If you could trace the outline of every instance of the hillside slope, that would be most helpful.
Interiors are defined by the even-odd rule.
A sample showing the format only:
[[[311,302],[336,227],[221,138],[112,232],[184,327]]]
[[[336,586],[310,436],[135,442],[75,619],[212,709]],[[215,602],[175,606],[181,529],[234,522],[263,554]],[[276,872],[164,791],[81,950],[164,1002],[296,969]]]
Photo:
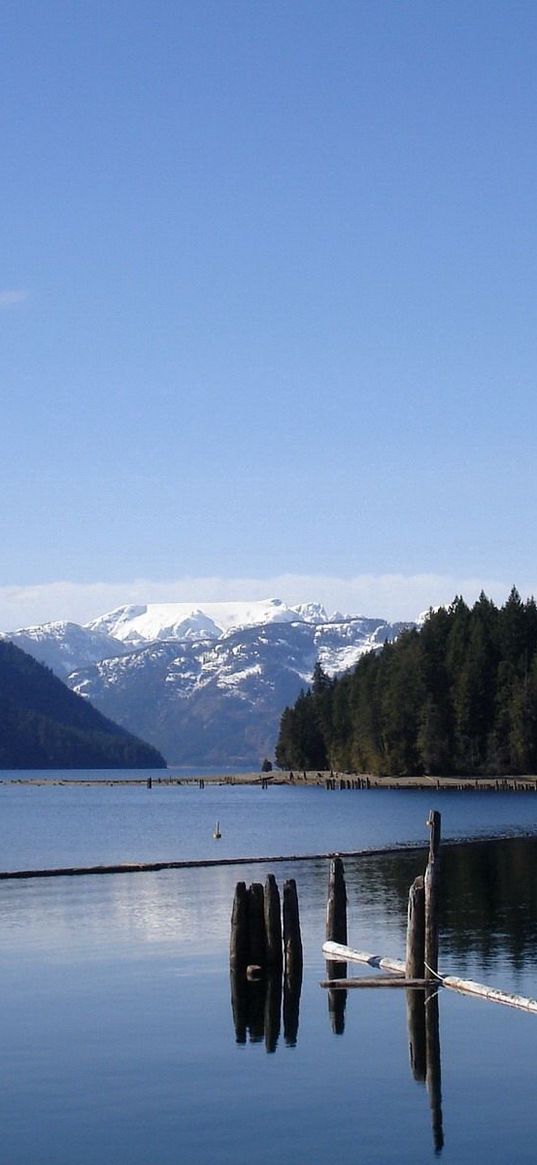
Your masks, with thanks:
[[[70,690],[46,668],[10,642],[0,642],[0,768],[102,768],[163,767],[166,763],[159,752],[111,721]]]

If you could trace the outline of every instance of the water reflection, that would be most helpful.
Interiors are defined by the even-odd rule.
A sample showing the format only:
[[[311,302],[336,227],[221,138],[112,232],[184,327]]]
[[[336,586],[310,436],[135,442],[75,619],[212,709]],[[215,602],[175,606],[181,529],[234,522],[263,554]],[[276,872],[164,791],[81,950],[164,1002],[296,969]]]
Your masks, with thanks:
[[[343,989],[333,989],[329,988],[327,992],[328,1000],[328,1012],[332,1032],[336,1035],[343,1035],[345,1030],[345,1013],[347,998],[347,991]],[[326,976],[328,980],[343,979],[347,978],[347,964],[342,962],[326,961]]]
[[[283,1017],[283,1031],[285,1044],[290,1047],[296,1046],[298,1036],[300,1004],[302,981],[302,968],[295,974],[282,974],[281,970],[270,971],[262,978],[249,978],[232,969],[230,975],[231,1004],[236,1042],[240,1044],[265,1042],[266,1053],[274,1053],[278,1045]]]
[[[534,976],[537,965],[537,882],[534,876],[537,847],[535,839],[513,838],[494,842],[478,842],[455,846],[444,845],[442,849],[440,924],[440,961],[442,968],[467,973],[471,967],[486,972],[490,967],[516,971],[508,989],[515,989],[522,976]],[[356,943],[361,946],[372,932],[376,944],[389,927],[393,945],[393,924],[397,927],[403,949],[409,884],[423,869],[424,854],[418,851],[386,855],[374,855],[345,863],[351,927]],[[535,989],[534,981],[525,993],[532,994]],[[390,949],[389,953],[396,956],[397,950]]]
[[[441,1061],[439,1019],[438,990],[433,990],[433,993],[425,992],[425,1026],[426,1048],[426,1083],[430,1106],[434,1149],[436,1153],[440,1153],[444,1144],[441,1085]]]
[[[429,1100],[434,1150],[438,1155],[444,1146],[441,1082],[441,1064],[438,989],[419,990],[406,990],[406,999],[410,1068],[414,1079],[420,1083],[425,1083]]]

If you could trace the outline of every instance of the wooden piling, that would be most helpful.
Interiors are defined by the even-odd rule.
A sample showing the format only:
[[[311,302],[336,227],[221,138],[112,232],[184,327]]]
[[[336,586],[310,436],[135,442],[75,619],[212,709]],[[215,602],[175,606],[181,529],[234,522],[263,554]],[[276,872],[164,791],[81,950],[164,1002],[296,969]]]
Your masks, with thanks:
[[[238,974],[244,974],[249,961],[249,926],[248,893],[244,882],[238,882],[235,891],[232,910],[230,945],[230,968]]]
[[[406,975],[410,978],[424,978],[425,938],[425,899],[424,878],[420,875],[414,881],[410,887],[408,905],[407,937],[406,948]]]
[[[430,831],[429,856],[424,879],[425,901],[425,974],[433,980],[437,975],[438,969],[438,942],[439,852],[441,833],[441,816],[439,812],[431,809],[427,821]]]
[[[249,952],[248,963],[265,968],[267,956],[265,928],[264,905],[264,893],[262,883],[251,883],[248,892],[248,918]]]
[[[330,861],[326,921],[326,940],[347,944],[347,898],[343,863],[340,857],[336,857]]]
[[[296,883],[293,878],[284,883],[283,892],[283,939],[286,976],[294,976],[302,972],[303,958],[301,935],[300,929],[299,910]]]
[[[274,874],[268,874],[266,880],[264,890],[264,919],[266,942],[266,957],[268,967],[281,970],[283,961],[282,944],[282,931],[280,895]]]

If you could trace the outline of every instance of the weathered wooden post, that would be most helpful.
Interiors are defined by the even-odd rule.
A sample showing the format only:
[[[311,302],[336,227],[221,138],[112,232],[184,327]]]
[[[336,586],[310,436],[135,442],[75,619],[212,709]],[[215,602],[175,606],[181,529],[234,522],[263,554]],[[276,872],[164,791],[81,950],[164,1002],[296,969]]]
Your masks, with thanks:
[[[281,972],[283,958],[282,945],[282,931],[280,895],[274,874],[267,874],[264,890],[264,919],[266,942],[266,958],[268,967]]]
[[[430,829],[429,856],[424,880],[425,896],[425,977],[433,979],[437,976],[438,968],[438,930],[439,850],[441,834],[441,816],[439,812],[432,809],[426,822]]]
[[[290,879],[284,883],[283,892],[283,937],[286,975],[292,976],[302,972],[303,956],[300,926],[298,899],[295,879]]]
[[[407,978],[424,979],[425,935],[425,896],[424,877],[420,875],[415,879],[410,888],[408,903],[406,954],[405,966]]]
[[[248,921],[249,947],[248,964],[262,968],[266,967],[266,946],[263,885],[259,883],[251,883],[248,892]]]
[[[238,882],[235,891],[232,910],[230,944],[230,969],[238,974],[244,974],[249,961],[249,936],[248,903],[248,893],[244,882]]]
[[[343,862],[339,856],[330,861],[328,893],[326,919],[326,939],[347,945],[347,900]]]

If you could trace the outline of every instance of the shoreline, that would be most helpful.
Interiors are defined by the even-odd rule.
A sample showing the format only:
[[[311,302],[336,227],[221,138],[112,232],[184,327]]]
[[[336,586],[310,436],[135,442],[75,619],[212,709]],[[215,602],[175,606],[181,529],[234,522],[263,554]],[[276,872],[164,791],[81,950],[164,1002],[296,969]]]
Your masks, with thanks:
[[[54,770],[55,776],[46,776],[47,770],[39,770],[39,775],[18,777],[14,775],[2,776],[0,771],[0,785],[91,787],[198,787],[202,789],[206,786],[257,786],[267,790],[270,786],[311,787],[324,788],[331,791],[384,789],[388,790],[411,789],[435,791],[510,791],[537,792],[537,775],[464,777],[460,776],[439,777],[421,776],[383,777],[370,774],[354,774],[335,771],[312,771],[306,772],[280,771],[263,774],[258,772],[191,776],[152,776],[136,775],[125,777],[87,777],[58,776],[58,770]]]

